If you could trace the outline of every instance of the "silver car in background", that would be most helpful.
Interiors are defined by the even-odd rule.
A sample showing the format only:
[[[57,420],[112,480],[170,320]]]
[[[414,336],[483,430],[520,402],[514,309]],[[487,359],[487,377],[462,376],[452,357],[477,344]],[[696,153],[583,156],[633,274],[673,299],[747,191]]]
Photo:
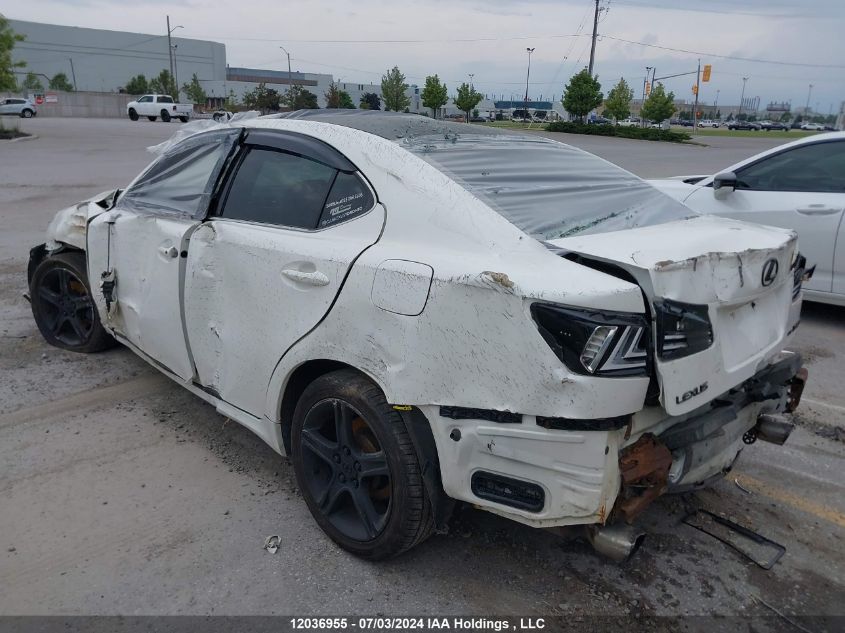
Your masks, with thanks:
[[[12,97],[0,99],[0,115],[16,115],[22,118],[31,118],[37,115],[37,108],[29,99],[23,98],[17,98]]]

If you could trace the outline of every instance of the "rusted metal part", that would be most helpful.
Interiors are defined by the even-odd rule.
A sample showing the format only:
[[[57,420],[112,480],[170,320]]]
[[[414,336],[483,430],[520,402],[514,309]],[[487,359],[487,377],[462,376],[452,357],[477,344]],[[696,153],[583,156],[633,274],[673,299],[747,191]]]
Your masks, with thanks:
[[[645,434],[629,447],[622,451],[619,463],[622,482],[622,493],[617,507],[619,512],[629,524],[649,505],[667,489],[669,472],[672,462],[671,451],[651,434]]]
[[[786,408],[786,412],[791,413],[798,407],[808,376],[808,372],[807,368],[801,367],[794,377],[789,381],[788,402]]]

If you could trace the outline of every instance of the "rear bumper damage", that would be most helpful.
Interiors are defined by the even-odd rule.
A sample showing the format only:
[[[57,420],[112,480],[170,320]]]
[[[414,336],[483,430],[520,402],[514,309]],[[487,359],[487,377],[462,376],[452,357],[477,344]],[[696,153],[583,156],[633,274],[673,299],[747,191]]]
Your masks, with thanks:
[[[548,428],[547,420],[528,415],[510,414],[480,418],[479,410],[467,410],[463,417],[448,407],[419,407],[431,424],[439,458],[443,487],[447,496],[535,527],[631,522],[659,496],[668,492],[681,492],[702,487],[729,472],[743,446],[759,439],[783,444],[792,426],[780,416],[797,408],[807,376],[798,354],[785,354],[744,383],[684,416],[654,418],[652,423],[638,425],[637,416],[601,421],[605,424],[592,431],[587,424],[566,429]]]

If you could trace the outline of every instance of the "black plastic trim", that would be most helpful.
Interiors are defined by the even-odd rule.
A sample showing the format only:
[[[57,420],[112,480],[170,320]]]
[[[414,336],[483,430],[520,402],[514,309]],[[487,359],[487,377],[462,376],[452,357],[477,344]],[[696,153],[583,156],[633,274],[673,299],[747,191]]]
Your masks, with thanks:
[[[471,489],[474,495],[481,499],[531,512],[539,512],[543,509],[545,502],[545,493],[542,487],[534,483],[484,471],[476,471],[471,477]],[[492,489],[486,489],[481,486],[485,481],[495,485],[501,490],[523,489],[523,494],[516,498]],[[524,494],[529,491],[534,494]]]
[[[518,424],[522,423],[522,414],[516,413],[484,409],[462,407],[450,406],[441,406],[439,412],[440,416],[456,420],[467,419],[471,419],[484,420],[499,423],[509,423]]]
[[[608,431],[621,429],[627,426],[631,420],[631,415],[624,415],[609,418],[589,419],[576,419],[560,417],[547,417],[537,416],[536,421],[537,425],[547,429],[571,431]]]
[[[354,164],[337,150],[328,144],[316,138],[295,132],[284,130],[249,128],[244,141],[246,145],[270,148],[294,154],[319,162],[335,169],[349,173],[358,171]]]

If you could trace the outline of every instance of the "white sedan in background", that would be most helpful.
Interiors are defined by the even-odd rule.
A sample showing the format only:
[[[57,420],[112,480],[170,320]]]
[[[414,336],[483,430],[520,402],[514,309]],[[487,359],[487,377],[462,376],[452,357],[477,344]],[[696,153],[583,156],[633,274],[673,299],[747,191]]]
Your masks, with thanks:
[[[845,306],[845,162],[845,132],[835,132],[807,137],[766,151],[736,164],[713,176],[691,176],[649,181],[656,187],[700,213],[723,216],[791,229],[797,232],[802,254],[806,255],[808,269],[815,266],[814,275],[804,286],[806,299]]]

